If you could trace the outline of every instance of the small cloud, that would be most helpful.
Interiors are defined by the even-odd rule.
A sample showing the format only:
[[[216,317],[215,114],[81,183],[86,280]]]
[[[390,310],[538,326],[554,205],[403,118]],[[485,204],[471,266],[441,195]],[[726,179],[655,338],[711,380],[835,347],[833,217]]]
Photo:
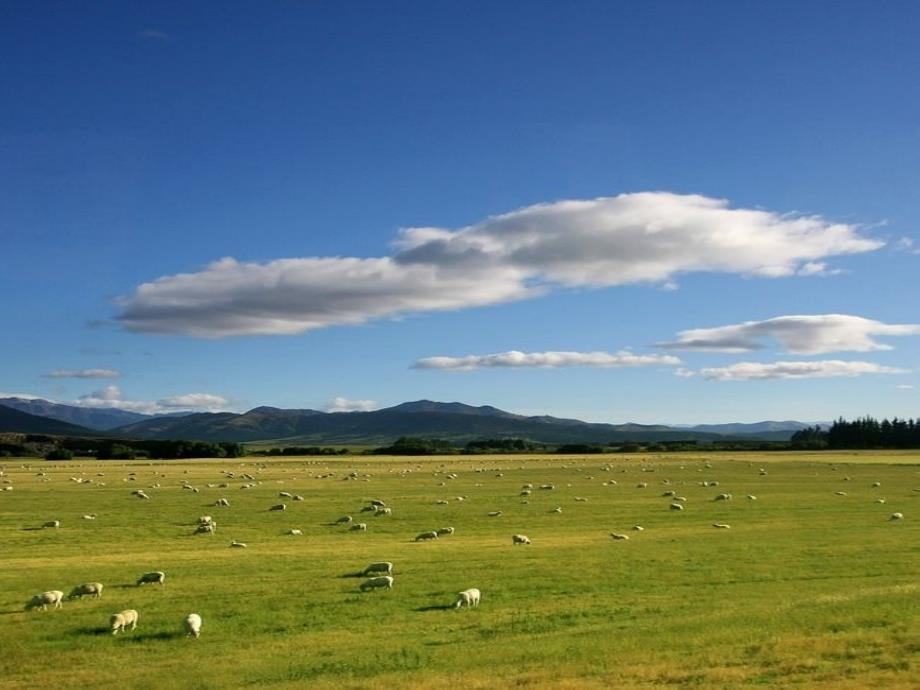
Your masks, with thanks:
[[[684,378],[690,378],[695,376],[695,372],[685,368],[681,367],[674,371],[676,376]]]
[[[841,274],[843,271],[840,269],[830,269],[826,263],[822,262],[807,262],[801,266],[796,275],[805,276],[816,276],[821,277]]]
[[[142,39],[162,41],[167,40],[170,38],[169,34],[153,28],[148,28],[138,32],[138,37]]]
[[[892,246],[895,251],[907,253],[916,255],[920,255],[920,248],[917,247],[915,242],[912,238],[906,237],[902,237],[895,242]]]
[[[826,361],[784,361],[768,363],[744,362],[720,368],[705,368],[700,371],[700,375],[709,380],[729,381],[746,380],[803,379],[843,377],[854,377],[866,374],[893,374],[906,373],[906,370],[860,361],[824,360]]]
[[[59,369],[50,372],[44,375],[45,378],[59,379],[66,378],[86,379],[105,378],[118,378],[122,375],[118,370],[110,369]]]
[[[529,353],[514,351],[482,355],[471,355],[460,357],[436,356],[419,359],[412,367],[418,369],[431,369],[457,371],[468,371],[485,368],[541,368],[586,367],[609,368],[660,365],[676,366],[682,363],[678,357],[663,355],[640,355],[624,350],[616,353],[600,352],[561,352],[553,351]]]
[[[335,397],[327,404],[325,408],[327,412],[364,412],[374,410],[378,408],[378,403],[373,400],[351,400],[344,397]]]
[[[203,409],[215,411],[224,409],[228,406],[229,402],[226,398],[218,395],[203,393],[191,393],[166,398],[158,400],[156,404],[162,408],[171,409]]]
[[[909,384],[901,384],[896,386],[897,389],[902,390],[914,390],[916,386]]]
[[[0,392],[0,398],[15,398],[23,400],[40,400],[43,399],[39,396],[23,393],[10,393]]]

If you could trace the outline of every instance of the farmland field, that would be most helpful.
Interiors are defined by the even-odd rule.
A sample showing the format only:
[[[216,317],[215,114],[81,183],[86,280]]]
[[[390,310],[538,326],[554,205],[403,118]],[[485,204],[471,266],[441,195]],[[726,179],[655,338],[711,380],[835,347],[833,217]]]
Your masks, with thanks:
[[[920,676],[920,453],[667,454],[663,455],[284,458],[153,462],[4,460],[0,507],[0,688],[174,688],[289,687],[340,688],[653,687],[662,686],[733,687],[918,688]],[[102,599],[65,600],[60,611],[23,611],[31,595],[94,581],[106,584]],[[355,571],[382,559],[396,563],[394,589],[361,593]],[[114,636],[107,629],[109,615],[126,607],[140,611],[138,630]],[[476,609],[448,609],[459,589],[480,588],[483,602]],[[205,620],[200,640],[184,637],[180,621],[192,611]],[[453,525],[456,533],[430,542],[413,542],[416,533]],[[208,513],[218,522],[216,535],[193,535],[196,519]],[[365,533],[329,524],[346,513],[369,525]],[[378,517],[359,511],[372,499],[384,500],[394,514]],[[140,573],[164,570],[166,585],[135,586]],[[669,490],[686,498],[684,511],[670,510]],[[528,534],[533,545],[512,546],[514,533]],[[303,502],[279,497],[280,491],[303,495]],[[134,489],[146,490],[150,501],[131,496]],[[219,497],[229,498],[229,508],[213,507]],[[58,529],[40,529],[49,520],[60,520]],[[228,548],[231,540],[246,542],[247,549]],[[519,496],[526,483],[535,485],[530,496]],[[610,532],[627,534],[630,540],[612,540]],[[286,511],[267,510],[283,500]],[[713,500],[726,491],[732,500]]]

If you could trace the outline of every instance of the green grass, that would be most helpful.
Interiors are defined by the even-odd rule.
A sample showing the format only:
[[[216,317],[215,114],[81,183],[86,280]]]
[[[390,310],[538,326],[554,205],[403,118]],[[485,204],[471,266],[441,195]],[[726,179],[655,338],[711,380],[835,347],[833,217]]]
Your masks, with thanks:
[[[920,462],[918,453],[725,454],[564,457],[301,458],[166,462],[82,462],[4,461],[5,477],[14,488],[0,496],[0,688],[118,687],[145,688],[312,687],[316,688],[677,687],[916,687],[920,669]],[[39,591],[70,588],[88,580],[106,585],[102,600],[65,601],[61,611],[22,611],[26,600]],[[396,563],[394,590],[358,593],[360,579],[345,576],[378,559]],[[113,637],[106,630],[109,615],[126,607],[140,611],[138,630]],[[475,610],[446,610],[457,590],[480,587],[483,604]],[[204,617],[201,639],[184,638],[180,621],[191,611]],[[373,497],[392,505],[393,516],[376,518],[358,512]],[[166,586],[134,587],[138,575],[153,569],[167,572]],[[456,534],[430,543],[413,543],[416,533],[451,525]],[[345,513],[370,524],[366,534],[327,524]],[[218,534],[194,536],[194,522],[205,513],[218,520]],[[281,490],[305,496],[282,512],[268,512]],[[255,473],[261,484],[241,491],[242,478],[225,479],[221,470]],[[555,483],[555,491],[534,490],[526,505],[518,494],[523,483]],[[687,497],[686,511],[668,510],[667,488]],[[528,534],[532,546],[511,546],[513,533]],[[53,518],[62,521],[61,529],[32,529]],[[153,497],[147,502],[130,495],[142,487]],[[630,541],[612,541],[609,531],[628,533]],[[221,495],[230,498],[230,508],[212,507]],[[246,550],[228,548],[231,538],[248,543]],[[712,501],[721,491],[734,494],[731,502]],[[200,489],[197,494],[179,487],[184,479]],[[711,528],[714,521],[732,524],[728,531]],[[896,510],[906,515],[899,523],[887,519]],[[719,487],[699,486],[703,479],[719,480]],[[284,535],[291,527],[303,530],[302,537]],[[74,483],[71,476],[92,478],[94,483]],[[226,480],[228,488],[206,487]],[[359,479],[343,480],[354,469]]]

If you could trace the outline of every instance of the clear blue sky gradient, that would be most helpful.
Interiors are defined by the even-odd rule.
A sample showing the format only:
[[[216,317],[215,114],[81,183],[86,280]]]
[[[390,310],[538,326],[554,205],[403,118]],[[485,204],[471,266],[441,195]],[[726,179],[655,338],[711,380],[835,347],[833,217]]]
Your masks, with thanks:
[[[456,373],[410,369],[419,357],[552,350],[649,352],[681,330],[794,314],[848,313],[891,323],[918,323],[919,255],[893,248],[899,237],[920,240],[920,5],[913,2],[582,2],[189,2],[102,3],[10,2],[0,5],[0,239],[2,319],[0,389],[68,401],[112,382],[43,378],[51,369],[116,368],[125,398],[147,401],[197,391],[225,396],[236,410],[263,404],[321,408],[335,395],[390,404],[424,397],[609,422],[714,422],[920,414],[920,378],[914,373],[820,380],[724,382],[674,376],[672,368],[492,370]],[[111,323],[114,298],[160,276],[193,271],[224,256],[252,262],[301,256],[384,256],[401,226],[458,227],[530,204],[650,190],[701,194],[782,213],[797,211],[876,228],[866,232],[891,244],[878,251],[831,260],[840,276],[770,279],[708,274],[683,275],[675,292],[645,285],[560,291],[539,299],[281,336],[210,339],[130,333]],[[920,369],[920,336],[887,339],[893,351],[831,354],[821,359],[858,359],[910,370]],[[751,354],[679,353],[690,369],[749,361],[804,359],[769,349]]]

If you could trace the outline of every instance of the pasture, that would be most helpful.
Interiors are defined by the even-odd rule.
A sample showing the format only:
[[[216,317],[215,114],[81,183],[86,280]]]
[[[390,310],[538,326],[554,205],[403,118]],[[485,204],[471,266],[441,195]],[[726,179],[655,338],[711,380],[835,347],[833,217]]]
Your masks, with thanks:
[[[0,688],[271,688],[732,687],[917,688],[920,666],[920,453],[727,453],[658,455],[284,458],[153,462],[4,460],[0,508]],[[106,585],[101,599],[65,600],[60,611],[22,610],[35,593],[96,581]],[[375,560],[394,562],[394,589],[360,592],[361,577],[350,576]],[[110,635],[108,617],[125,608],[140,612],[137,630]],[[458,591],[475,587],[483,592],[479,608],[449,609]],[[185,637],[181,620],[194,611],[204,620],[200,639]],[[428,542],[412,541],[418,533],[451,525],[456,533]],[[194,534],[197,518],[210,514],[218,524],[216,534]],[[165,585],[134,585],[142,572],[165,571]],[[388,517],[359,512],[373,498],[393,507]],[[331,524],[344,514],[368,525],[366,533]],[[671,510],[671,491],[684,498],[684,510]],[[533,544],[512,546],[512,534],[526,534]],[[278,497],[281,491],[304,497],[302,501]],[[140,488],[151,497],[146,501],[131,494]],[[534,484],[530,496],[520,496],[524,484]],[[220,497],[229,498],[230,507],[214,507]],[[246,543],[248,548],[230,548],[231,539]],[[614,541],[611,531],[631,537]],[[40,528],[55,519],[60,528]],[[286,511],[268,510],[283,501]]]

